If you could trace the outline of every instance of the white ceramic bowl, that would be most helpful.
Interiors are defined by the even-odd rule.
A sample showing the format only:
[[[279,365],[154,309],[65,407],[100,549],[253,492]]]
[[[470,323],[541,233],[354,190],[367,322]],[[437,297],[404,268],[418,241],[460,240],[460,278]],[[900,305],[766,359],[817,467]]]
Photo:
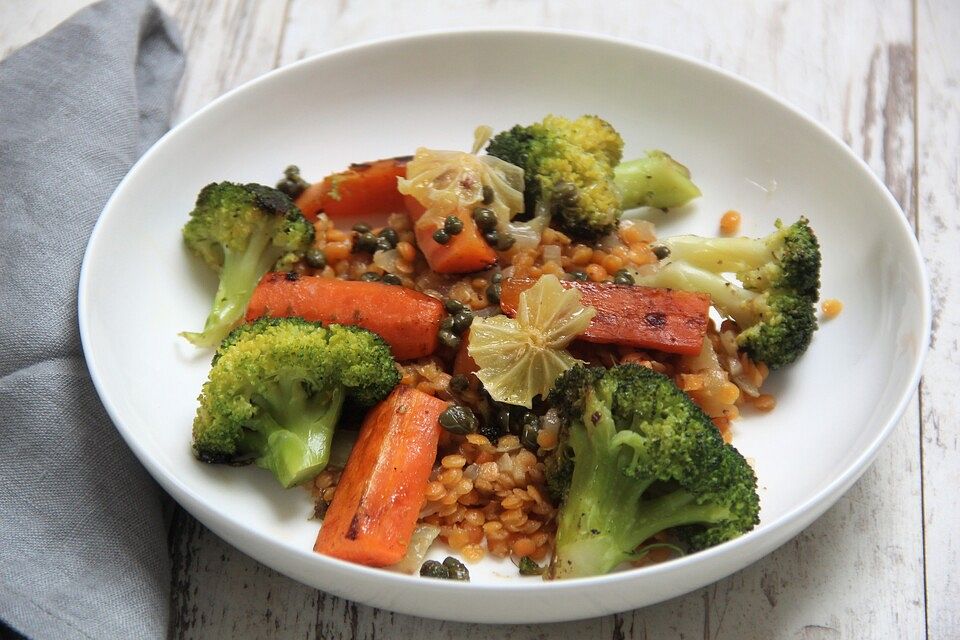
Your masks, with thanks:
[[[551,31],[477,31],[417,35],[344,49],[297,63],[247,84],[209,105],[164,137],[131,170],[108,203],[90,240],[79,287],[80,328],[88,365],[101,398],[125,440],[164,489],[210,529],[256,559],[304,583],[349,598],[399,612],[464,621],[529,622],[583,618],[649,605],[700,587],[747,566],[790,539],[820,515],[861,475],[894,425],[916,385],[929,333],[928,288],[916,242],[896,202],[862,161],[818,124],[768,93],[715,68],[665,52],[618,40]],[[808,215],[824,246],[823,294],[846,303],[841,317],[823,324],[805,358],[768,381],[779,402],[773,413],[747,415],[735,425],[735,445],[756,464],[762,499],[762,525],[740,539],[669,563],[588,579],[553,582],[518,577],[512,564],[488,560],[473,568],[470,584],[428,580],[348,564],[311,552],[317,528],[305,490],[282,490],[266,471],[200,464],[190,453],[190,430],[198,393],[209,367],[210,353],[192,348],[176,333],[201,326],[211,301],[216,279],[183,248],[180,231],[200,187],[215,180],[275,182],[284,166],[296,162],[314,180],[356,161],[409,153],[419,146],[468,149],[475,124],[487,123],[496,130],[536,120],[550,112],[571,116],[594,112],[614,123],[626,141],[626,158],[650,148],[663,148],[688,165],[705,196],[686,210],[658,218],[660,232],[714,234],[722,211],[733,208],[743,212],[745,235],[765,235],[775,219]]]

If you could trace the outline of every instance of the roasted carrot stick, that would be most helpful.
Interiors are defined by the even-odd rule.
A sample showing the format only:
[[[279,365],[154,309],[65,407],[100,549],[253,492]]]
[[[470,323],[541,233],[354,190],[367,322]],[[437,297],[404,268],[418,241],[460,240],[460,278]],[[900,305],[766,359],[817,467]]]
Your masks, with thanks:
[[[694,356],[700,352],[707,327],[710,302],[709,295],[638,286],[568,281],[560,281],[564,287],[578,289],[582,304],[595,307],[596,313],[585,333],[580,338],[590,342],[638,347]],[[501,283],[501,308],[507,315],[514,316],[518,304],[520,293],[534,284],[536,280],[510,278]]]
[[[331,175],[307,188],[296,200],[297,205],[308,219],[314,220],[322,210],[331,218],[368,218],[384,214],[404,211],[404,198],[397,190],[397,178],[405,176],[409,155],[352,165],[345,171]]]
[[[313,321],[360,326],[380,335],[390,346],[395,358],[401,360],[423,357],[432,354],[437,347],[439,326],[444,314],[443,304],[439,300],[405,287],[372,282],[348,281],[312,276],[292,277],[288,274],[272,272],[265,275],[255,289],[248,306],[246,316],[247,322],[262,316],[282,317],[297,316]]]
[[[386,399],[372,409],[364,421],[357,442],[350,455],[316,541],[314,551],[352,562],[376,567],[394,564],[404,557],[424,501],[428,481],[436,456],[441,429],[438,420],[448,403],[406,385],[399,385]]]

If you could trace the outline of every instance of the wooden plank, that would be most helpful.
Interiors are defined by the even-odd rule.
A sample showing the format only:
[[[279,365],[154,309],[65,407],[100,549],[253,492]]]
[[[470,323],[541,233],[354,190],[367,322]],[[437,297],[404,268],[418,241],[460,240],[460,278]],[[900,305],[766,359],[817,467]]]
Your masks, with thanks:
[[[173,16],[180,29],[187,56],[185,72],[177,95],[173,118],[176,123],[229,90],[274,68],[287,17],[286,4],[278,1],[260,2],[253,0],[157,0],[159,4]]]
[[[956,251],[960,244],[960,51],[960,4],[946,0],[929,0],[918,4],[917,40],[919,47],[918,137],[920,145],[918,189],[920,240],[930,274],[934,315],[932,340],[921,390],[923,425],[923,490],[926,558],[927,616],[929,639],[960,638],[960,537],[957,526],[960,521],[960,503],[956,498],[960,466],[960,402],[955,389],[960,363],[960,269]]]
[[[43,34],[80,9],[91,3],[91,0],[61,0],[57,2],[31,2],[27,0],[0,1],[0,59],[4,58],[14,50],[24,45]]]

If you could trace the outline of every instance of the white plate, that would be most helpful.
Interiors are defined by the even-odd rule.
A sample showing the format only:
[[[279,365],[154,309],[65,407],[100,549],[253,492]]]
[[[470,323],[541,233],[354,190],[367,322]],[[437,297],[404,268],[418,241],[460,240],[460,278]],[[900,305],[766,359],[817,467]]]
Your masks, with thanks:
[[[533,622],[589,617],[647,605],[687,592],[739,570],[781,545],[817,518],[862,474],[893,427],[917,383],[931,325],[928,288],[917,244],[896,202],[862,161],[821,126],[766,92],[724,72],[669,53],[618,40],[551,31],[475,31],[418,35],[348,48],[294,64],[249,83],[209,105],[165,136],[130,171],[106,206],[89,243],[79,289],[80,328],[89,369],[104,404],[129,446],[163,487],[206,526],[254,558],[302,582],[348,598],[400,612],[462,621]],[[743,212],[745,234],[765,235],[775,219],[808,215],[824,246],[823,295],[844,301],[843,315],[823,324],[802,361],[772,376],[768,387],[779,399],[774,413],[747,415],[735,425],[735,445],[755,463],[762,494],[762,525],[738,540],[662,565],[583,580],[551,582],[518,577],[512,564],[489,561],[472,568],[470,584],[421,579],[348,564],[311,552],[317,529],[305,491],[283,489],[263,470],[201,464],[190,453],[190,431],[197,396],[208,369],[211,353],[192,348],[176,333],[200,328],[211,303],[216,279],[184,250],[179,232],[201,186],[219,180],[274,182],[287,164],[296,163],[314,180],[356,161],[410,153],[418,146],[469,149],[475,124],[487,123],[498,129],[539,119],[548,112],[572,116],[595,112],[616,125],[626,142],[626,158],[650,148],[663,148],[688,165],[705,196],[694,205],[657,221],[661,232],[714,234],[722,211],[733,208]]]

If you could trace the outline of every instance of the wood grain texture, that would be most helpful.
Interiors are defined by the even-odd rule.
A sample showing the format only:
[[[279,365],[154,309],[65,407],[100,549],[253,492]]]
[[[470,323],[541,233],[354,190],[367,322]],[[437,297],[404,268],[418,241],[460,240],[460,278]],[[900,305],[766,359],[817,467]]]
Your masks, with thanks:
[[[278,65],[358,41],[430,28],[505,25],[564,27],[634,39],[697,57],[739,74],[784,97],[836,133],[881,176],[918,230],[932,276],[936,317],[934,341],[919,402],[916,398],[874,465],[838,504],[797,538],[749,568],[698,592],[643,610],[578,622],[550,625],[495,627],[437,622],[376,610],[304,587],[251,560],[223,542],[181,510],[173,521],[170,549],[174,563],[173,634],[178,638],[321,638],[325,640],[389,638],[631,639],[652,638],[760,639],[787,638],[960,638],[960,567],[956,481],[960,478],[958,404],[950,384],[956,377],[960,339],[960,277],[957,266],[960,148],[958,9],[950,0],[901,0],[703,2],[687,0],[638,5],[634,2],[442,0],[412,4],[380,0],[268,0],[159,0],[181,25],[189,61],[176,112],[178,121],[227,90]],[[34,1],[0,2],[0,56],[41,33],[88,0]]]
[[[930,0],[919,3],[917,29],[919,52],[918,134],[919,146],[918,198],[920,241],[930,274],[934,316],[932,341],[921,389],[923,430],[922,434],[924,483],[927,613],[928,637],[932,639],[960,638],[960,501],[957,497],[960,477],[960,401],[955,390],[960,368],[960,265],[957,252],[960,245],[960,40],[960,7],[955,2]]]

